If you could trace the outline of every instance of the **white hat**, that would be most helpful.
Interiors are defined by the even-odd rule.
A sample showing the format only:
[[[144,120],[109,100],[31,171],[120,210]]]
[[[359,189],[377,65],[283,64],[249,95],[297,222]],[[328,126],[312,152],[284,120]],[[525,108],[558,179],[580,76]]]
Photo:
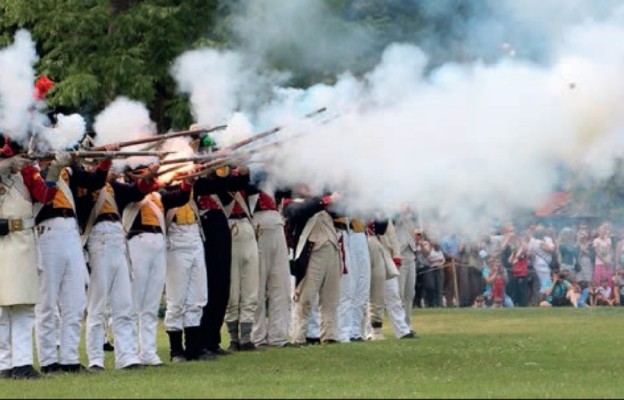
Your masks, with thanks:
[[[484,259],[488,257],[488,253],[484,250],[480,250],[478,254],[481,259]]]

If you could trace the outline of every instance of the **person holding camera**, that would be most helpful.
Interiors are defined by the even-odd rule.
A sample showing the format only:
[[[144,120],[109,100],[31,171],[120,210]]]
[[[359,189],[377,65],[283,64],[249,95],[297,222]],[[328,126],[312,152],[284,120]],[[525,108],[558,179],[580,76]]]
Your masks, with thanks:
[[[552,271],[552,283],[546,292],[546,300],[539,304],[547,307],[551,306],[556,307],[568,306],[572,305],[574,308],[578,308],[578,293],[575,291],[573,286],[567,278],[567,273],[563,272],[561,274],[557,271]]]

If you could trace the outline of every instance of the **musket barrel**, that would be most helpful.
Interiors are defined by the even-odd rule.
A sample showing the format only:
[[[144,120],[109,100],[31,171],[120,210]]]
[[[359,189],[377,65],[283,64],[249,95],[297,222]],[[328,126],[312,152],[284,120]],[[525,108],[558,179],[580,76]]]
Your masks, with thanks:
[[[225,147],[222,151],[232,151],[258,140],[259,140],[275,133],[283,129],[283,127],[276,127],[269,130],[259,133],[248,138],[235,143],[229,146]],[[323,107],[305,115],[304,118],[308,118],[324,112],[328,109],[325,107]]]
[[[124,158],[136,156],[146,156],[163,157],[167,155],[173,153],[166,151],[94,151],[88,150],[86,151],[79,151],[69,152],[73,156],[77,158]]]
[[[142,144],[155,142],[167,140],[173,138],[179,137],[188,136],[199,133],[208,133],[224,129],[228,126],[224,125],[221,125],[208,129],[198,129],[182,131],[166,133],[157,135],[152,137],[133,140],[117,143],[121,147],[125,147]],[[96,151],[100,151],[105,150],[105,145],[88,148],[89,150]]]

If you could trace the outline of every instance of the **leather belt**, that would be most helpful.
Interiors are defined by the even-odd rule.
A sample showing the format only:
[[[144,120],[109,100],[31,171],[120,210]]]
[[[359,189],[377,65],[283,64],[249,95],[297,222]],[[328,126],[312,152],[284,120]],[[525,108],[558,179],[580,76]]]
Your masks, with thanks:
[[[16,219],[2,219],[5,231],[14,232],[21,231],[34,228],[35,224],[34,222],[34,218],[18,218]]]
[[[112,222],[116,222],[121,220],[118,214],[112,213],[105,213],[98,215],[98,216],[95,221],[94,225],[100,222],[107,221]]]

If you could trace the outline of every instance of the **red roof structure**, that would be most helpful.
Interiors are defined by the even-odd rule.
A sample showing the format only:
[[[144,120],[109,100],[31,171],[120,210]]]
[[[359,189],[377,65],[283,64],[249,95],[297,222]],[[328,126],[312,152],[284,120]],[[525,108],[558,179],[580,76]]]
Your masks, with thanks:
[[[537,209],[533,214],[537,217],[545,217],[559,215],[567,215],[570,211],[567,207],[571,197],[571,192],[563,191],[565,192],[557,192],[551,193],[542,206]]]

